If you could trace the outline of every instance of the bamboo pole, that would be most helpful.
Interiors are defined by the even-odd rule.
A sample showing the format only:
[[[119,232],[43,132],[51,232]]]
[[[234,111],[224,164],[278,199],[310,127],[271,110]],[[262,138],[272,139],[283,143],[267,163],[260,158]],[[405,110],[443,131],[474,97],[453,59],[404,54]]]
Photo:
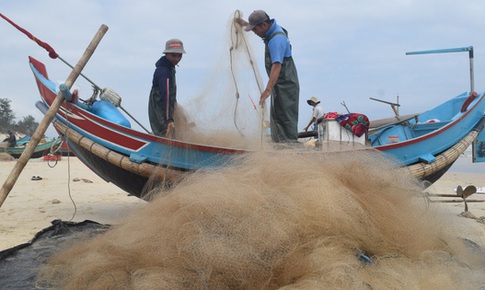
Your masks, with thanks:
[[[30,141],[7,178],[0,191],[0,208],[2,205],[6,198],[15,184],[19,176],[48,127],[54,118],[56,113],[63,102],[63,96],[61,92],[59,92],[54,101],[41,122],[32,136]],[[68,88],[71,88],[97,47],[105,33],[106,33],[109,27],[103,24],[98,30],[98,31],[86,49],[81,58],[68,77],[65,83]]]

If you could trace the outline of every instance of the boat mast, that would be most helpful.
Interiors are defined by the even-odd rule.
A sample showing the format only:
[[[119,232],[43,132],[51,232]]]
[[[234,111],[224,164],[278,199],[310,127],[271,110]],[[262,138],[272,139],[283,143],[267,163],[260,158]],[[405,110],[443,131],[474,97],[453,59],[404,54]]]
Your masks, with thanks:
[[[424,51],[420,51],[406,52],[406,55],[427,54],[438,53],[442,53],[461,52],[467,51],[469,52],[470,72],[470,93],[474,93],[474,76],[473,57],[474,59],[473,50],[473,45],[468,47],[454,48],[446,49],[428,50]]]

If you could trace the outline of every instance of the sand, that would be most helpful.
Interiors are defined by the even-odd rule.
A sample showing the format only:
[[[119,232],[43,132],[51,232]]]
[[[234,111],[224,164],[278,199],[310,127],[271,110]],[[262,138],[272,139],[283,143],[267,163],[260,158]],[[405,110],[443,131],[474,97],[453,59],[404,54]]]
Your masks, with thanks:
[[[132,210],[144,205],[146,202],[129,195],[111,183],[106,182],[95,174],[76,157],[64,157],[52,168],[48,166],[55,163],[51,161],[47,162],[41,158],[29,160],[18,179],[15,185],[6,199],[0,209],[0,251],[28,241],[39,231],[51,225],[51,221],[58,219],[77,222],[89,220],[104,224],[116,224],[117,220]],[[17,161],[0,161],[0,180],[3,185]],[[42,180],[32,180],[32,176],[40,176]]]
[[[51,225],[52,221],[58,219],[77,222],[90,220],[105,224],[116,224],[119,219],[131,211],[142,207],[146,202],[131,196],[114,185],[103,180],[95,174],[76,157],[64,157],[54,166],[52,161],[48,162],[41,159],[31,159],[23,170],[11,192],[0,209],[0,250],[7,249],[28,241],[39,231]],[[485,247],[485,224],[481,223],[480,217],[485,216],[485,202],[468,203],[469,211],[476,219],[459,216],[464,210],[464,203],[431,203],[430,206],[440,207],[449,212],[453,222],[459,224],[460,231],[456,235],[473,241]],[[437,182],[426,190],[431,193],[453,194],[456,187],[460,185],[464,188],[468,185],[485,187],[485,174],[476,174],[448,172]],[[0,161],[0,180],[3,185],[17,161]],[[474,194],[468,199],[479,200],[485,200],[485,194]],[[42,180],[32,180],[32,176],[40,176]]]

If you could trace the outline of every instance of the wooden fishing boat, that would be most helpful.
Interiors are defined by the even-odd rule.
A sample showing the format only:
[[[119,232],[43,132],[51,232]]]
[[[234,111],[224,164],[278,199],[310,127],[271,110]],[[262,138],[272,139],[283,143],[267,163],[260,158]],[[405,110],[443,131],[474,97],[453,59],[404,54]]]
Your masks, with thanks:
[[[67,91],[66,100],[57,113],[54,126],[74,153],[99,176],[135,196],[142,197],[147,190],[147,184],[169,186],[175,184],[188,173],[201,169],[216,169],[226,165],[236,157],[249,153],[251,150],[203,145],[165,138],[133,130],[116,106],[105,100],[98,100],[91,104],[85,104],[75,98]],[[378,150],[386,154],[418,179],[432,183],[441,177],[466,148],[470,146],[484,126],[485,92],[478,94],[472,91],[463,93],[430,110],[403,120],[385,125],[359,138],[332,120],[324,120],[326,134],[321,140],[321,145],[312,150],[312,154],[325,154],[332,144],[353,143],[358,144],[351,150]],[[30,64],[38,86],[42,100],[35,105],[45,113],[52,104],[58,93],[56,86],[48,77],[45,65],[31,57]],[[332,137],[331,130],[337,130],[336,137]]]
[[[49,154],[53,148],[56,148],[61,145],[62,139],[60,138],[51,138],[47,137],[47,138],[42,139],[36,147],[31,157],[32,158],[37,158],[42,157]],[[27,144],[30,140],[30,136],[26,136],[18,140],[15,147],[0,147],[0,152],[4,152],[18,159],[23,152]]]

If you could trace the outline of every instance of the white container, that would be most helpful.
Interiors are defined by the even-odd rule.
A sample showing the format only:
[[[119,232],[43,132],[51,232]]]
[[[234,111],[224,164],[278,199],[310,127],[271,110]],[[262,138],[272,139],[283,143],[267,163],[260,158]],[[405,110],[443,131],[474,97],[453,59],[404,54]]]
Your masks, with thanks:
[[[388,144],[392,144],[399,143],[399,136],[395,135],[389,135],[388,138]]]
[[[361,137],[358,137],[348,130],[343,127],[334,119],[325,119],[322,123],[325,127],[324,132],[324,136],[323,141],[336,141],[348,143],[358,143],[364,145],[366,144],[367,137],[367,133],[362,135]]]

